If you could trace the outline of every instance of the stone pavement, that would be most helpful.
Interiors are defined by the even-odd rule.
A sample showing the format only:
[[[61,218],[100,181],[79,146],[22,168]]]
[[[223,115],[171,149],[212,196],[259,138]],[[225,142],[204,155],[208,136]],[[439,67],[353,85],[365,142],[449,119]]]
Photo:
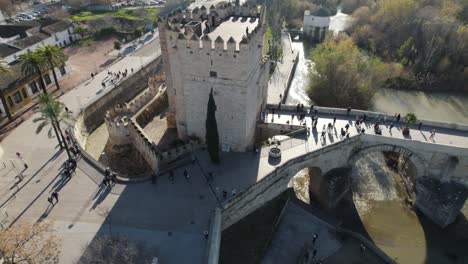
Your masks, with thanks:
[[[162,263],[203,263],[206,240],[203,235],[203,231],[208,229],[212,210],[216,204],[215,200],[200,169],[196,167],[190,169],[191,179],[186,181],[181,171],[177,170],[174,184],[166,177],[161,177],[155,186],[148,183],[143,184],[117,185],[112,190],[98,186],[103,176],[81,160],[75,175],[69,180],[62,175],[62,164],[67,158],[64,151],[58,151],[56,139],[47,137],[47,133],[35,134],[36,125],[31,118],[19,126],[1,142],[0,161],[13,160],[19,169],[25,161],[29,167],[21,173],[24,177],[20,184],[14,185],[16,173],[11,166],[0,171],[0,203],[2,211],[0,222],[7,213],[7,219],[3,222],[6,227],[19,222],[27,222],[32,223],[45,220],[53,220],[61,242],[60,257],[62,263],[75,263],[86,249],[88,243],[93,243],[95,236],[109,233],[126,235],[133,239],[141,240],[159,257]],[[101,81],[108,76],[105,70],[60,98],[76,115],[85,104],[108,91],[113,87],[102,88]],[[145,51],[143,55],[137,53],[122,59],[108,68],[114,72],[127,68],[136,70],[160,55],[159,42],[155,40],[147,45],[156,45],[152,52]],[[53,190],[59,192],[59,203],[52,207],[47,203],[47,198]],[[20,152],[24,160],[17,160],[15,152]]]
[[[294,61],[297,56],[298,52],[297,50],[293,50],[288,32],[282,32],[282,40],[283,56],[282,60],[278,63],[276,68],[268,83],[268,93],[267,104],[278,104],[280,101],[280,93],[283,97],[283,101],[286,94],[287,96],[287,86],[290,74],[294,74],[290,71],[292,71],[294,65]]]

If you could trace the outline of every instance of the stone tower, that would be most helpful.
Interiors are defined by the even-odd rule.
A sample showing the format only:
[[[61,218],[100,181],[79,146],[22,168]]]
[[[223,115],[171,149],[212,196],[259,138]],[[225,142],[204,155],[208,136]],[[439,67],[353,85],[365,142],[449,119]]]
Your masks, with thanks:
[[[196,8],[188,12],[176,11],[160,21],[159,34],[164,65],[169,102],[169,107],[167,118],[169,127],[176,127],[180,138],[184,139],[193,135],[203,140],[205,136],[205,125],[207,105],[210,90],[213,89],[217,110],[216,115],[220,142],[222,150],[246,151],[254,144],[256,125],[262,109],[266,105],[269,62],[262,54],[263,38],[265,30],[263,11],[255,7],[222,4],[217,6]]]

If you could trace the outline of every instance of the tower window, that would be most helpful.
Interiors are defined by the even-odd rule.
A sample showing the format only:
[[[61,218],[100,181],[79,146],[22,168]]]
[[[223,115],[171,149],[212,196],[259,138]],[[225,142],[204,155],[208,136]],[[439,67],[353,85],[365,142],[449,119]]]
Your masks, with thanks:
[[[210,71],[210,77],[217,78],[217,72],[213,71]]]

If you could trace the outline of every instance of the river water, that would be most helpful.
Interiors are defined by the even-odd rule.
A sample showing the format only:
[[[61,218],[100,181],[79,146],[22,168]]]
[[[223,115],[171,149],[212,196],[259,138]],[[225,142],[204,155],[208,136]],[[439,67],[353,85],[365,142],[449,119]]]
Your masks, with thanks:
[[[411,91],[388,89],[379,89],[372,100],[373,104],[370,110],[392,114],[397,112],[402,113],[414,112],[421,119],[468,124],[468,94],[462,94],[443,92],[433,92]],[[313,67],[313,62],[307,58],[310,50],[312,46],[302,42],[292,42],[293,49],[299,50],[300,54],[300,58],[289,92],[286,103],[293,104],[301,103],[307,105],[314,103],[308,97],[305,91],[309,84],[308,73],[310,67]],[[335,16],[331,18],[330,30],[337,32],[343,30],[349,17],[345,14],[338,12]]]
[[[346,206],[346,209],[340,208],[339,218],[343,221],[343,225],[366,236],[390,257],[398,263],[409,264],[432,263],[442,264],[457,263],[468,263],[468,239],[463,239],[457,235],[459,223],[464,221],[459,221],[455,224],[444,229],[439,228],[424,216],[416,214],[404,201],[407,196],[405,188],[399,175],[392,169],[386,165],[385,158],[382,152],[376,152],[365,156],[358,160],[352,168],[352,202],[355,206]],[[309,179],[307,169],[299,172],[291,181],[289,186],[294,188],[295,193],[298,198],[307,203],[317,203],[310,200],[308,192]],[[468,215],[468,211],[465,207],[464,212],[466,218]],[[356,217],[359,220],[350,220]]]

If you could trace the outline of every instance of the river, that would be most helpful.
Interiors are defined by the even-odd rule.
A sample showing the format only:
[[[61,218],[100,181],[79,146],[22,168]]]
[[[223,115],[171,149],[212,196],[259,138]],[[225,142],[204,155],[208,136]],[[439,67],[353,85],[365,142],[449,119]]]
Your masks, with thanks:
[[[433,92],[411,91],[398,90],[381,88],[372,99],[373,103],[370,110],[392,114],[397,112],[405,114],[405,113],[412,112],[421,119],[468,124],[468,94],[461,94],[445,92]],[[313,67],[313,62],[307,58],[309,51],[312,46],[302,42],[292,42],[293,49],[299,50],[300,54],[300,58],[289,92],[286,103],[291,104],[301,103],[307,105],[314,103],[308,97],[305,90],[309,83],[308,76],[309,67]],[[343,30],[349,17],[339,11],[336,15],[331,18],[330,29],[335,32]]]
[[[468,239],[460,237],[458,233],[468,225],[461,220],[445,229],[441,229],[424,216],[418,214],[403,202],[407,196],[405,188],[400,177],[394,170],[387,166],[383,153],[377,152],[366,155],[355,162],[352,168],[352,203],[355,205],[336,208],[340,220],[345,227],[360,233],[368,238],[390,257],[398,263],[406,264],[435,263],[433,264],[468,263]],[[318,202],[309,198],[309,180],[307,169],[300,171],[291,181],[288,187],[293,187],[297,197],[303,201],[312,204]],[[468,216],[466,204],[460,219]]]

